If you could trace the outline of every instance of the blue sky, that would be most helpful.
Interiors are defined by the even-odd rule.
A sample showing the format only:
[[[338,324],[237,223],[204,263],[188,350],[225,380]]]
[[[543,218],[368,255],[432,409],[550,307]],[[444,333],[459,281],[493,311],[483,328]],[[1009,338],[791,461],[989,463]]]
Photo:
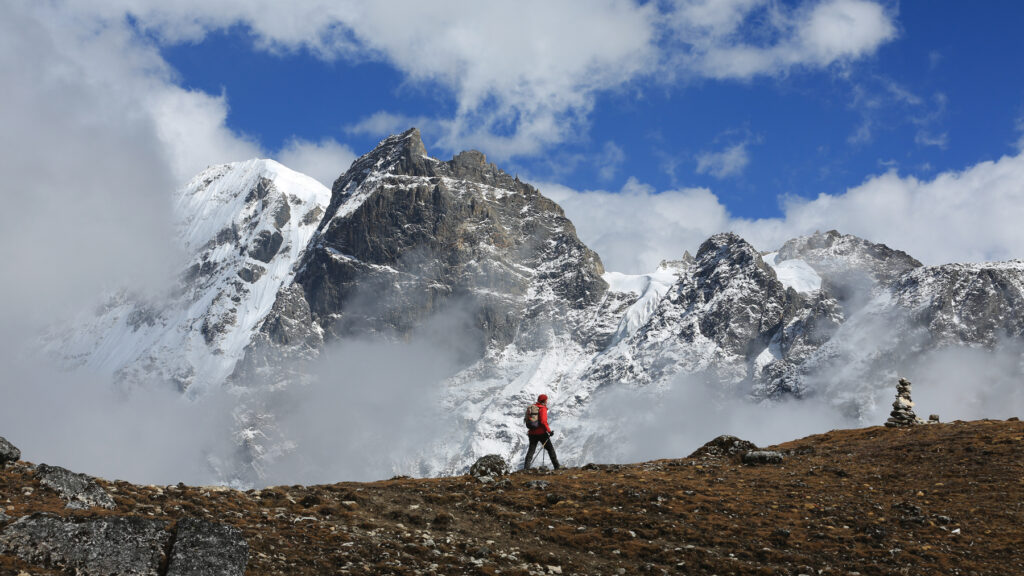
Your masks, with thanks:
[[[0,168],[10,175],[8,204],[22,202],[6,227],[13,238],[50,221],[77,228],[76,237],[106,239],[90,252],[108,254],[113,268],[131,260],[133,270],[150,264],[145,250],[111,251],[108,246],[125,244],[154,250],[167,241],[166,203],[183,183],[210,164],[270,156],[327,184],[386,135],[416,125],[432,155],[445,159],[463,149],[478,148],[501,167],[533,183],[563,206],[584,240],[601,254],[609,269],[640,273],[696,247],[711,234],[731,229],[766,251],[797,235],[834,228],[903,249],[927,263],[1024,258],[1024,134],[1023,3],[1006,0],[984,2],[861,0],[597,0],[516,2],[297,0],[286,4],[269,0],[98,0],[82,2],[9,0],[0,3],[0,79],[8,89],[0,97]],[[113,218],[110,206],[131,210],[131,218]],[[27,198],[47,198],[46,210]]]
[[[1017,36],[1024,19],[1024,4],[994,1],[980,8],[964,2],[940,1],[881,4],[897,31],[894,37],[862,57],[811,69],[798,68],[740,79],[683,78],[668,82],[647,75],[595,92],[593,107],[571,138],[510,157],[490,154],[502,166],[536,180],[552,181],[578,189],[620,189],[631,176],[659,189],[696,185],[712,189],[733,215],[750,218],[782,215],[779,195],[813,196],[856,186],[872,175],[891,169],[925,178],[1012,152],[1020,135],[1016,122],[1024,112],[1024,76],[1013,71],[1013,63],[1024,61],[1024,45]],[[457,106],[454,95],[436,82],[417,83],[385,61],[325,60],[303,49],[276,54],[255,48],[251,29],[238,25],[208,34],[202,41],[172,44],[161,51],[186,88],[227,96],[229,128],[254,138],[273,151],[295,138],[313,141],[336,139],[358,154],[369,150],[387,131],[353,131],[353,127],[380,111],[411,118],[451,118]],[[427,129],[424,136],[430,153],[446,158],[457,150]],[[733,152],[732,164],[721,155]]]

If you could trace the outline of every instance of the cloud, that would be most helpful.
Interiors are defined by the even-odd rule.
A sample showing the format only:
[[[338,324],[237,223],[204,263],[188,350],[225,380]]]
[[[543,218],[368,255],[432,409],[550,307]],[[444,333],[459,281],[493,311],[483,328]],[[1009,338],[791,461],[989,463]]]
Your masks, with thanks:
[[[689,188],[656,193],[654,189],[631,178],[618,192],[588,191],[580,192],[555,184],[538,184],[539,189],[562,206],[574,224],[581,239],[600,255],[607,269],[627,273],[643,273],[652,271],[662,259],[679,259],[686,249],[695,254],[695,248],[709,236],[728,227],[732,222],[727,210],[707,188]]]
[[[892,17],[879,3],[863,0],[831,0],[815,3],[806,3],[789,12],[774,3],[762,1],[733,0],[717,3],[706,0],[677,0],[673,21],[676,39],[693,49],[679,52],[674,58],[678,67],[709,78],[746,80],[758,76],[783,74],[793,69],[820,69],[835,64],[843,64],[872,54],[882,45],[894,39],[898,34]],[[768,38],[773,40],[763,44],[748,43],[739,37],[739,31],[744,25],[753,29],[745,29],[744,35],[753,38]]]
[[[658,191],[633,179],[620,191],[578,191],[554,184],[539,184],[540,190],[562,205],[584,242],[600,254],[607,269],[627,273],[651,272],[663,258],[677,258],[685,249],[693,253],[702,241],[714,233],[733,230],[764,251],[775,249],[788,239],[819,230],[835,229],[900,249],[927,264],[992,261],[1024,257],[1024,194],[1024,153],[977,164],[961,171],[947,171],[927,181],[891,171],[866,179],[863,183],[838,194],[822,194],[813,199],[785,198],[784,217],[752,220],[733,217],[711,190],[703,188]]]
[[[696,172],[700,174],[708,174],[716,178],[721,179],[740,174],[749,163],[749,158],[746,141],[727,148],[719,152],[705,152],[698,154]]]
[[[53,2],[7,2],[0,20],[0,85],[0,171],[4,176],[0,222],[0,313],[0,362],[6,373],[0,381],[0,433],[21,445],[30,459],[148,480],[150,472],[189,481],[202,465],[202,447],[212,439],[224,415],[209,404],[210,410],[175,400],[175,392],[155,389],[139,395],[122,394],[106,379],[84,372],[58,374],[35,348],[40,331],[49,326],[65,326],[71,316],[93,309],[104,292],[124,288],[156,294],[174,285],[181,258],[174,241],[173,191],[207,164],[254,157],[259,147],[225,127],[227,99],[182,89],[156,47],[121,19],[106,21],[78,12],[81,6]]]
[[[385,62],[403,74],[407,85],[431,90],[439,88],[454,100],[451,112],[414,123],[427,133],[436,130],[435,145],[449,151],[477,147],[496,160],[535,154],[585,133],[598,94],[621,89],[641,80],[666,81],[698,77],[745,80],[760,75],[780,75],[795,69],[815,70],[865,57],[896,36],[895,17],[874,0],[807,1],[788,9],[766,0],[678,0],[666,3],[605,0],[549,3],[541,1],[473,3],[449,0],[429,4],[408,0],[368,3],[350,1],[298,0],[285,6],[268,0],[241,2],[103,0],[86,4],[56,3],[61,9],[114,26],[129,16],[134,27],[163,44],[200,41],[213,31],[243,27],[256,48],[278,54],[305,51],[325,59]],[[383,137],[380,121],[407,116],[399,111],[382,111],[359,126]]]
[[[922,146],[928,146],[937,147],[941,149],[946,149],[949,142],[948,133],[934,134],[925,130],[919,130],[915,136],[915,143],[916,143]]]
[[[164,85],[169,74],[158,55],[149,47],[137,44],[124,29],[84,30],[61,14],[53,14],[31,3],[13,3],[0,20],[0,36],[12,49],[0,50],[0,82],[7,88],[0,93],[0,170],[4,175],[4,208],[0,213],[0,275],[11,280],[0,287],[0,305],[5,319],[1,337],[24,338],[23,330],[90,306],[101,291],[119,284],[159,286],[166,282],[175,253],[170,242],[171,193],[178,181],[152,113],[138,99],[154,87]]]
[[[1020,133],[1020,137],[1016,144],[1017,150],[1024,152],[1024,112],[1016,119],[1015,125],[1016,131]]]
[[[277,153],[277,159],[283,164],[292,169],[315,178],[326,186],[330,188],[335,180],[346,171],[357,156],[351,148],[332,139],[325,139],[317,143],[299,139],[293,138]]]
[[[626,157],[623,149],[613,142],[609,141],[604,144],[602,153],[596,157],[599,178],[603,180],[611,180],[616,174],[624,161]]]
[[[379,111],[344,128],[350,134],[367,135],[377,137],[382,139],[390,135],[403,132],[412,126],[418,127],[423,134],[440,135],[443,127],[436,120],[422,116],[412,116],[384,111]]]
[[[684,458],[705,443],[723,434],[733,435],[761,446],[771,445],[836,428],[862,426],[856,420],[845,416],[823,399],[811,398],[773,402],[753,402],[743,388],[732,390],[704,380],[699,374],[678,376],[666,391],[642,390],[611,387],[597,394],[584,419],[589,420],[588,429],[603,431],[588,440],[581,456],[583,461],[639,462],[665,458]]]

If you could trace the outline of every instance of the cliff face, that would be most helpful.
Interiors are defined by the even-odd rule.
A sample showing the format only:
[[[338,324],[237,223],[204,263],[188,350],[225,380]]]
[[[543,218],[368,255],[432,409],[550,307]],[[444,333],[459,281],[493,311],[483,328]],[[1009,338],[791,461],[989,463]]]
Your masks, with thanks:
[[[487,347],[509,345],[521,334],[518,344],[531,348],[536,325],[552,322],[561,309],[580,310],[600,300],[607,288],[600,259],[577,238],[573,227],[557,205],[526,184],[500,171],[477,152],[465,152],[445,163],[427,157],[416,129],[385,140],[370,154],[358,160],[334,185],[332,201],[294,280],[302,289],[313,319],[329,338],[378,333],[406,336],[425,319],[455,305],[470,311],[474,326],[481,331],[479,357]],[[265,330],[272,337],[272,325]]]

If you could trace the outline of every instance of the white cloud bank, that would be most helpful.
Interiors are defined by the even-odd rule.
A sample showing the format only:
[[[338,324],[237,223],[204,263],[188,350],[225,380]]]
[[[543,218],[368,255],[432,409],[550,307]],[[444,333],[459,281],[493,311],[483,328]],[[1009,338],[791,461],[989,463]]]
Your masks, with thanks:
[[[331,139],[326,139],[319,142],[312,142],[300,139],[291,139],[277,155],[277,159],[283,164],[294,170],[311,176],[330,188],[335,180],[345,171],[357,157],[356,153],[349,147]]]
[[[686,249],[692,253],[709,235],[722,231],[735,231],[762,250],[774,249],[793,236],[834,229],[902,250],[925,263],[972,262],[1024,258],[1024,158],[1023,154],[980,163],[959,172],[945,172],[928,181],[890,171],[870,178],[861,184],[838,194],[822,194],[814,199],[789,198],[784,205],[784,217],[752,220],[733,217],[710,190],[704,188],[671,190],[660,192],[631,179],[621,191],[577,191],[555,184],[539,185],[540,190],[561,204],[576,227],[582,240],[598,252],[609,270],[631,273],[650,272],[660,260],[678,258]]]
[[[326,59],[385,61],[403,74],[410,85],[441,89],[455,98],[453,113],[416,123],[437,140],[436,145],[450,151],[477,147],[496,159],[533,154],[582,134],[598,93],[620,89],[639,79],[715,78],[744,80],[763,75],[781,75],[797,69],[819,69],[867,57],[896,36],[895,16],[874,0],[808,0],[788,9],[768,0],[677,0],[664,3],[610,0],[486,2],[393,0],[377,2],[298,0],[284,4],[270,0],[209,2],[205,0],[100,0],[84,4],[55,2],[59,9],[110,25],[130,16],[135,25],[165,43],[199,41],[212,32],[242,25],[250,33],[257,48],[277,52],[305,50]],[[381,138],[396,127],[380,120],[406,117],[401,111],[381,111],[362,122],[353,122],[355,130],[377,127]],[[752,45],[745,38],[771,38],[770,42]]]

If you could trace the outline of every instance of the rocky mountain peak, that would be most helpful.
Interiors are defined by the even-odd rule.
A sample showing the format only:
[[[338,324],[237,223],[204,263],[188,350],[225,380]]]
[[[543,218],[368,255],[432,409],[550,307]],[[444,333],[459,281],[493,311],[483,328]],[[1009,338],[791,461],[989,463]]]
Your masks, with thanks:
[[[748,278],[766,289],[770,283],[773,293],[782,290],[774,271],[762,259],[758,251],[748,242],[734,233],[720,233],[712,236],[699,247],[695,261],[695,280],[705,294],[705,298],[710,299],[713,295],[721,293],[722,289],[738,278]]]
[[[798,237],[787,242],[779,249],[776,263],[791,259],[800,259],[812,266],[825,282],[838,289],[840,294],[848,292],[850,286],[881,284],[887,286],[907,272],[923,265],[919,261],[902,251],[893,249],[883,244],[871,242],[853,235],[842,234],[834,229],[824,233],[817,232],[813,235]]]

